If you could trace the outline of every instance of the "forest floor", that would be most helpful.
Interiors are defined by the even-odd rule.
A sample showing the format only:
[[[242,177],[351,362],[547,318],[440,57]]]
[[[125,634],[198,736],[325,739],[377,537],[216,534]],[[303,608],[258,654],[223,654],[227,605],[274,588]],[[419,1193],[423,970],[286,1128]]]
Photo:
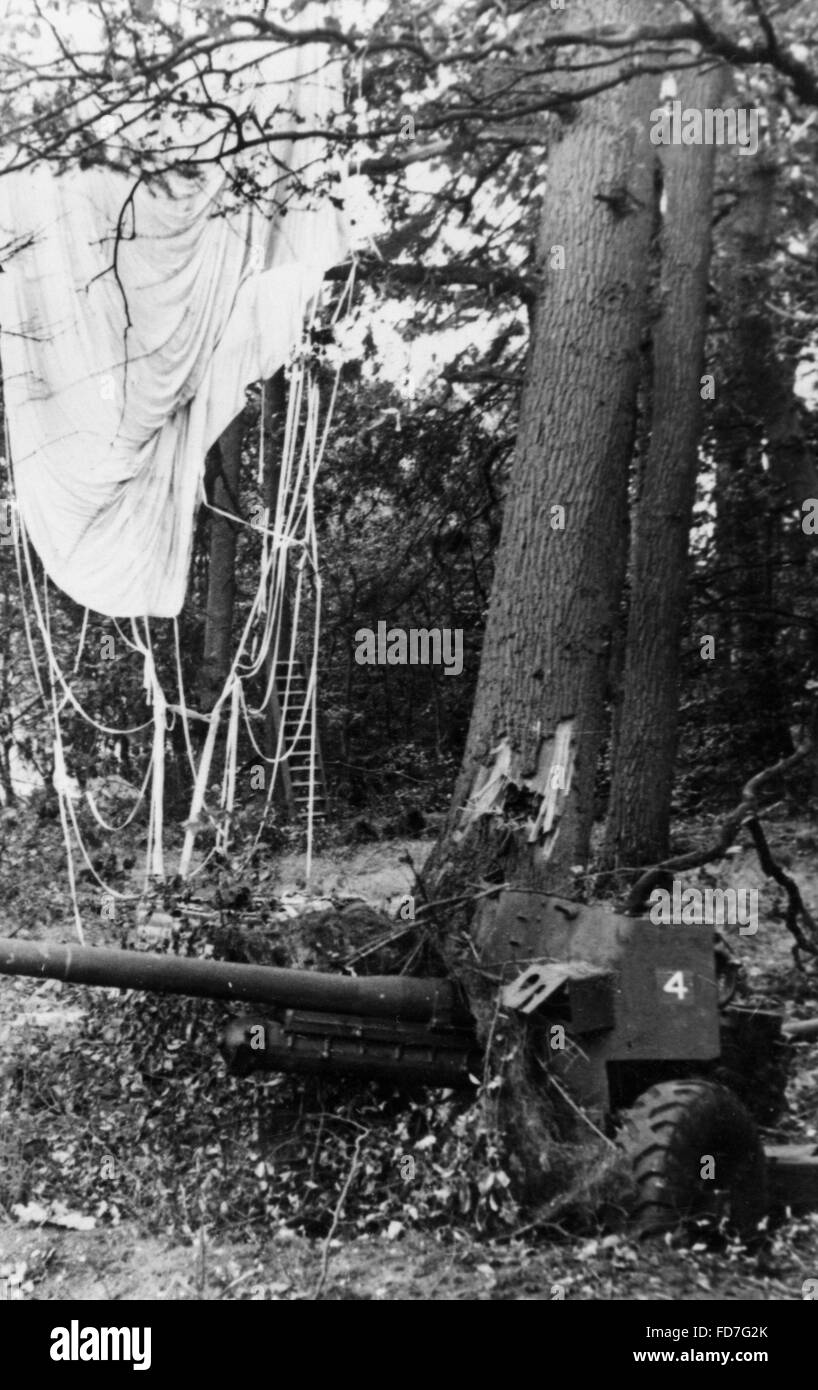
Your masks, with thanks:
[[[348,1171],[349,1149],[338,1149],[327,1206],[317,1200],[315,1221],[299,1230],[301,1199],[321,1186],[321,1128],[310,1132],[311,1162],[273,1142],[259,1120],[260,1102],[271,1099],[292,1116],[293,1082],[268,1081],[260,1090],[222,1077],[222,1062],[202,1051],[199,1007],[175,999],[130,1017],[124,1032],[117,1031],[127,1010],[122,994],[0,976],[0,1296],[25,1299],[458,1300],[801,1300],[807,1279],[818,1279],[818,1213],[784,1221],[755,1254],[738,1245],[712,1251],[667,1240],[637,1241],[601,1229],[526,1231],[524,1221],[500,1234],[482,1235],[465,1221],[410,1219],[401,1212],[403,1197],[371,1171],[372,1196],[342,1210],[337,1199]],[[395,840],[358,846],[328,843],[315,860],[309,891],[304,891],[302,854],[271,855],[265,890],[278,907],[324,906],[356,898],[391,912],[414,878],[406,856],[421,865],[429,842]],[[73,923],[61,878],[59,828],[24,811],[0,844],[0,934],[70,942]],[[744,998],[779,1007],[791,1018],[818,1013],[818,982],[795,971],[783,916],[782,891],[762,876],[749,846],[721,864],[717,876],[691,875],[685,882],[759,888],[761,917],[757,936],[731,936],[730,946],[742,958]],[[772,1139],[804,1141],[818,1136],[818,1044],[799,1044],[785,1114]],[[808,905],[818,910],[818,828],[803,820],[782,817],[767,827],[772,850],[787,860]],[[89,933],[92,940],[111,939],[111,925],[103,922]],[[396,1121],[396,1151],[406,1147],[407,1127]],[[693,841],[704,826],[687,825],[684,836]],[[128,871],[118,867],[118,885],[127,887]],[[361,1128],[353,1109],[344,1123]],[[415,1118],[429,1112],[415,1100]]]

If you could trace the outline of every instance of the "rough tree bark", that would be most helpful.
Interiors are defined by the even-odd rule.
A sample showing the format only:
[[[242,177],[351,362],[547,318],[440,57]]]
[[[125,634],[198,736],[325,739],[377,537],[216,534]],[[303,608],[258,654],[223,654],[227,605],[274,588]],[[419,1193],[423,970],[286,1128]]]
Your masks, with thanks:
[[[650,111],[658,105],[658,78],[642,76],[611,88],[570,113],[550,154],[537,251],[540,288],[535,307],[515,456],[509,485],[471,726],[447,824],[426,871],[438,897],[485,877],[546,890],[570,890],[573,866],[587,862],[598,754],[605,729],[605,698],[610,646],[626,562],[628,473],[633,441],[649,246],[656,196],[654,147],[649,143]],[[641,22],[655,17],[655,5],[589,0],[571,12],[571,26]],[[558,267],[558,247],[564,247],[565,269]]]
[[[787,417],[792,401],[792,364],[787,382],[778,349],[773,319],[767,307],[773,251],[778,230],[776,191],[778,164],[775,152],[767,149],[740,163],[737,201],[724,226],[724,250],[716,277],[726,334],[724,367],[717,383],[714,424],[720,444],[717,461],[715,542],[718,570],[714,584],[721,597],[715,622],[716,658],[723,680],[724,723],[734,723],[742,732],[733,736],[734,754],[740,761],[772,759],[791,751],[786,704],[779,684],[776,656],[778,633],[774,593],[781,541],[781,487],[792,486],[800,503],[799,485],[804,476],[804,450],[784,449],[791,433]]]
[[[640,477],[633,519],[630,597],[623,677],[617,713],[604,859],[610,865],[631,865],[662,859],[667,854],[678,714],[679,644],[687,580],[687,555],[695,494],[701,414],[708,272],[710,260],[715,147],[678,145],[658,147],[664,194],[659,249],[660,264],[652,332],[652,403],[650,440]],[[678,73],[677,83],[684,108],[718,108],[724,80],[720,69],[701,74]]]

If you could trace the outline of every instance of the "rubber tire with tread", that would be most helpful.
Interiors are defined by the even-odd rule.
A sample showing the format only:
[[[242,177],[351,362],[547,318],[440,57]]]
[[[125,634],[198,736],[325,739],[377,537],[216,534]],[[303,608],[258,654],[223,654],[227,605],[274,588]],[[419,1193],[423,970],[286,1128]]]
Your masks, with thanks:
[[[618,1140],[630,1157],[637,1191],[632,1224],[643,1234],[686,1228],[688,1232],[725,1227],[747,1240],[753,1237],[767,1212],[766,1160],[756,1126],[748,1111],[733,1092],[712,1082],[696,1081],[660,1082],[644,1092],[627,1113]],[[702,1178],[704,1155],[712,1155],[715,1160],[715,1178]]]

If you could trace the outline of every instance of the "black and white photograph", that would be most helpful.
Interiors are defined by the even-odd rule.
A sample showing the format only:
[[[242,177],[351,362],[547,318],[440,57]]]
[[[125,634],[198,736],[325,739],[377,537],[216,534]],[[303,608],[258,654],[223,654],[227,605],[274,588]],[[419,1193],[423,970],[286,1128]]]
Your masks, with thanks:
[[[236,1338],[237,1302],[542,1302],[559,1375],[668,1364],[795,1366],[818,1330],[814,1316],[782,1305],[818,1301],[818,8],[801,0],[0,0],[0,1317],[5,1347],[25,1321],[29,1376],[178,1374],[181,1305],[219,1304],[190,1346],[207,1373],[210,1338]],[[243,1313],[253,1338],[296,1335],[289,1314]],[[335,1357],[362,1368],[346,1337]]]

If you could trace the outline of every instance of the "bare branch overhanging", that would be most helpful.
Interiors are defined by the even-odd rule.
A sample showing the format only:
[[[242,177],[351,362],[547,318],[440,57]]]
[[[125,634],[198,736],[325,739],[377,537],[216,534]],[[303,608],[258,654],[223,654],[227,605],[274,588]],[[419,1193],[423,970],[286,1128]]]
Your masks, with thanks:
[[[423,41],[417,24],[390,24],[390,14],[381,22],[386,32],[343,29],[333,23],[307,28],[284,24],[267,16],[243,12],[229,17],[230,25],[244,25],[245,33],[208,31],[188,36],[157,20],[158,36],[171,46],[159,54],[133,24],[106,28],[108,43],[103,52],[71,52],[39,5],[33,7],[56,41],[62,60],[40,69],[12,54],[5,60],[8,72],[21,74],[19,85],[5,88],[8,101],[32,84],[70,84],[66,98],[7,127],[6,142],[19,141],[17,152],[5,167],[20,168],[43,159],[77,158],[70,142],[84,140],[87,160],[160,107],[210,113],[221,110],[225,117],[225,143],[216,155],[187,152],[187,162],[208,161],[244,154],[278,140],[304,140],[317,132],[293,129],[272,134],[262,128],[248,136],[241,118],[225,103],[209,98],[203,78],[226,71],[214,65],[219,56],[263,38],[293,47],[322,42],[329,50],[368,64],[386,56],[405,60],[414,74],[429,78],[448,68],[475,68],[493,59],[517,64],[500,93],[463,92],[451,102],[438,93],[413,119],[414,133],[436,138],[361,158],[358,171],[376,178],[458,150],[467,141],[466,127],[492,125],[501,144],[503,127],[562,110],[639,75],[702,60],[672,51],[675,45],[697,45],[701,54],[744,68],[767,64],[785,77],[798,101],[818,107],[818,75],[802,57],[782,44],[764,7],[756,0],[753,6],[761,33],[758,39],[736,38],[715,26],[699,7],[686,3],[690,18],[680,22],[625,27],[569,28],[519,38],[503,34],[475,44],[465,26],[462,40]],[[552,89],[525,93],[526,82],[546,80],[548,72],[530,65],[568,49],[592,49],[614,54],[623,61],[606,78],[566,92]],[[403,137],[401,121],[388,120],[367,130],[365,140],[371,146]],[[363,137],[352,121],[345,130],[336,125],[320,132],[337,146],[354,147]],[[112,136],[93,133],[103,117],[108,121],[122,111],[123,120]],[[545,135],[535,127],[515,135],[514,143],[542,143]],[[91,97],[99,107],[93,114],[72,121],[69,116]],[[172,161],[176,151],[164,147],[150,152],[156,163]],[[606,64],[566,64],[553,71],[560,75]],[[192,81],[201,83],[204,97],[194,101],[184,88]],[[177,69],[186,63],[196,66],[193,76],[180,80]],[[481,131],[476,137],[482,143],[497,143],[492,132]],[[134,48],[124,52],[120,37],[124,28]],[[377,84],[379,71],[373,67],[367,77]],[[478,6],[475,13],[482,15],[492,6]]]

